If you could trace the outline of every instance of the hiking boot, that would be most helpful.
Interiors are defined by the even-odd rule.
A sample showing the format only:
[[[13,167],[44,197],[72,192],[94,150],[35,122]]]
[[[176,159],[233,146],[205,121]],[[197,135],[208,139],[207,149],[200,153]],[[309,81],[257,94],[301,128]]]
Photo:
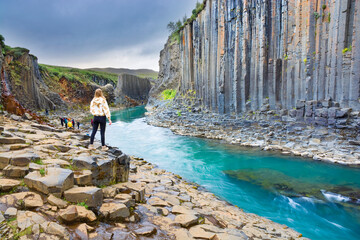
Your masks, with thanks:
[[[102,151],[107,151],[109,148],[106,146],[102,146]]]
[[[91,143],[88,147],[88,149],[94,149],[94,145],[92,144]]]

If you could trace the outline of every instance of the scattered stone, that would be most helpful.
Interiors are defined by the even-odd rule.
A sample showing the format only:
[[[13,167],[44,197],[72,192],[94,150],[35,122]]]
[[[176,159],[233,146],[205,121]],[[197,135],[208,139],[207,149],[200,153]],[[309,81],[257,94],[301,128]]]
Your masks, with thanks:
[[[68,223],[77,222],[85,222],[90,223],[96,220],[97,219],[95,214],[91,211],[86,209],[85,207],[81,206],[70,205],[65,209],[59,211],[59,217],[64,221]]]
[[[197,225],[192,227],[191,227],[189,231],[191,235],[195,238],[208,239],[213,239],[215,237],[215,233],[210,231],[206,231],[203,227],[203,225]]]
[[[176,240],[194,240],[194,239],[191,235],[188,230],[184,229],[177,229],[175,233]]]
[[[198,222],[198,217],[192,214],[181,214],[175,217],[175,223],[179,223],[182,227],[186,228],[192,226],[192,225],[196,225]]]
[[[62,239],[66,239],[64,240],[70,239],[69,234],[69,233],[66,228],[62,226],[57,223],[53,222],[45,222],[41,224],[42,229],[46,232],[46,233],[51,234],[58,236]]]
[[[113,198],[115,197],[117,193],[117,189],[111,186],[107,187],[102,189],[102,190],[104,198]]]
[[[148,201],[149,204],[153,206],[160,206],[162,207],[170,205],[165,201],[157,197],[152,197],[154,198],[150,198]]]
[[[157,231],[157,229],[153,226],[146,226],[142,227],[138,229],[134,230],[134,233],[139,236],[144,236],[149,237],[156,233]]]
[[[10,219],[16,217],[17,213],[17,209],[13,207],[9,207],[9,209],[8,207],[4,214],[4,216],[6,219]]]
[[[21,182],[17,180],[9,179],[0,179],[0,190],[1,192],[5,192],[9,191],[15,187],[19,186]]]
[[[34,189],[45,194],[49,194],[49,193],[53,194],[58,197],[61,197],[64,191],[73,187],[74,181],[74,176],[72,171],[68,169],[49,167],[51,168],[46,168],[45,172],[45,176],[42,176],[39,171],[32,172],[27,175],[24,179],[25,184],[30,188]]]
[[[101,189],[96,187],[76,187],[78,188],[73,188],[68,190],[64,192],[64,196],[67,201],[69,201],[73,203],[78,203],[83,202],[90,207],[96,207],[101,206],[103,199],[103,194]]]
[[[75,230],[76,235],[81,239],[83,240],[87,240],[88,238],[88,233],[87,224],[83,223],[79,225]]]
[[[68,205],[69,204],[65,201],[61,199],[54,196],[55,195],[50,194],[50,195],[47,199],[48,202],[52,205],[57,207],[61,209],[66,208]]]
[[[22,139],[23,138],[13,137],[1,137],[0,135],[0,144],[25,144],[26,142],[26,140]]]
[[[125,204],[119,203],[111,202],[109,203],[105,203],[101,205],[99,212],[103,215],[105,219],[112,220],[129,217],[130,215],[129,209],[127,208]]]

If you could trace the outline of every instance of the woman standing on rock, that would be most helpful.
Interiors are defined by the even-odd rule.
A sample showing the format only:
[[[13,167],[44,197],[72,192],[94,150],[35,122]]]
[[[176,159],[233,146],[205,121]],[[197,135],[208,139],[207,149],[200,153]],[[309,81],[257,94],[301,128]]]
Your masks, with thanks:
[[[93,116],[94,114],[93,128],[90,141],[89,149],[93,149],[94,148],[93,144],[95,135],[97,131],[98,127],[99,123],[100,125],[101,140],[102,146],[102,150],[104,150],[105,151],[109,149],[105,146],[105,135],[106,119],[107,117],[109,121],[109,125],[111,125],[112,124],[110,112],[107,101],[106,100],[101,89],[97,89],[95,92],[95,95],[90,105],[90,111]]]

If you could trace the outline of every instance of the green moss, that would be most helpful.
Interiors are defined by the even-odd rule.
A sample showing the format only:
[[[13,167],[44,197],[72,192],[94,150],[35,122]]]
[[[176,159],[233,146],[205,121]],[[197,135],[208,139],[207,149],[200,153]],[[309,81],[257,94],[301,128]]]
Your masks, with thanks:
[[[352,51],[352,46],[350,45],[349,47],[342,50],[343,55],[344,54],[350,51]]]
[[[319,19],[321,15],[317,12],[314,12],[314,14],[315,20]]]
[[[45,172],[46,174],[45,169],[44,170],[43,168],[39,170],[39,171],[41,175],[41,176],[45,176]]]
[[[82,206],[86,208],[87,209],[88,209],[88,205],[84,202],[81,202],[76,205],[81,206]]]
[[[163,98],[163,100],[172,100],[174,99],[176,94],[176,90],[172,89],[168,89],[164,90],[161,94]]]

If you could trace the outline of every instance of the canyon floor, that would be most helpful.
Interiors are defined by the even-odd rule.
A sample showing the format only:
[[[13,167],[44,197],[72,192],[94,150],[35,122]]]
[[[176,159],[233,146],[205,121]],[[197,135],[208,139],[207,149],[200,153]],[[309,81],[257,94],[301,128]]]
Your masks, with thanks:
[[[96,148],[90,151],[87,147],[89,143],[88,136],[78,131],[41,125],[13,115],[0,115],[0,144],[0,187],[1,191],[0,204],[0,227],[1,239],[228,239],[304,239],[301,234],[285,226],[250,213],[246,213],[237,207],[231,205],[208,192],[172,173],[160,169],[143,159],[128,156],[116,148],[111,148],[106,152],[101,151],[99,142],[95,144]]]

